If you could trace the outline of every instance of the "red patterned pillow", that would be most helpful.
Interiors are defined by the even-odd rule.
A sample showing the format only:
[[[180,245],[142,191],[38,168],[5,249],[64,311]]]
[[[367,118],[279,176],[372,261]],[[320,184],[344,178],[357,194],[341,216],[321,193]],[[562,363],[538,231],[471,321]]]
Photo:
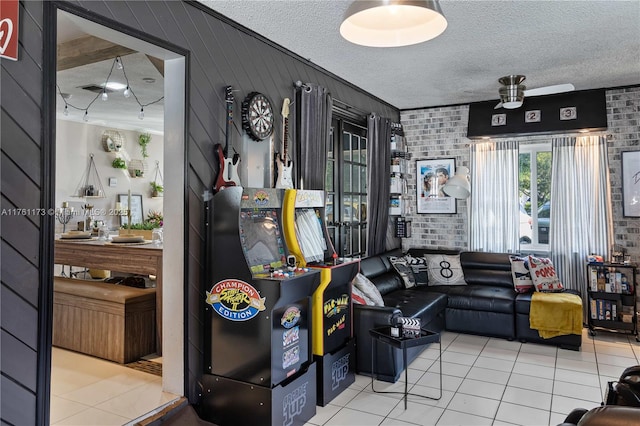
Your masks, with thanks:
[[[518,256],[512,255],[509,256],[511,265],[513,282],[515,291],[519,293],[525,293],[533,291],[534,286],[528,266],[528,259]]]
[[[564,290],[563,286],[558,277],[552,262],[549,258],[539,258],[529,255],[528,257],[529,263],[529,267],[535,290],[541,292],[560,292]]]

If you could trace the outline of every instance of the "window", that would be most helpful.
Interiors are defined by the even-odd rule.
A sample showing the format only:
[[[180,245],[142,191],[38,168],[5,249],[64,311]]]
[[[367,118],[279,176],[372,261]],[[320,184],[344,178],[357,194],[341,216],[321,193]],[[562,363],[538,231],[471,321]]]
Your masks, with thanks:
[[[335,117],[332,121],[331,136],[328,149],[327,172],[325,187],[327,194],[326,219],[327,225],[332,242],[337,253],[341,257],[355,257],[364,255],[366,250],[367,214],[367,131],[366,127],[344,119]]]
[[[549,241],[550,213],[551,205],[550,195],[551,191],[551,176],[552,154],[550,144],[521,144],[519,150],[519,184],[520,206],[520,244],[547,245]]]

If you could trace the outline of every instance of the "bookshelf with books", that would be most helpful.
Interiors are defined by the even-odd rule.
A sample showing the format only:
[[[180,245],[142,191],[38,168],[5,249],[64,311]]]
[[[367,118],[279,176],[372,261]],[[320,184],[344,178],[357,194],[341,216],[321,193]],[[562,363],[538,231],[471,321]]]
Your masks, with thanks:
[[[588,319],[588,325],[591,335],[595,335],[597,328],[613,331],[628,332],[632,333],[639,342],[637,327],[636,296],[637,291],[636,280],[637,265],[606,263],[588,263],[587,268],[589,314]]]

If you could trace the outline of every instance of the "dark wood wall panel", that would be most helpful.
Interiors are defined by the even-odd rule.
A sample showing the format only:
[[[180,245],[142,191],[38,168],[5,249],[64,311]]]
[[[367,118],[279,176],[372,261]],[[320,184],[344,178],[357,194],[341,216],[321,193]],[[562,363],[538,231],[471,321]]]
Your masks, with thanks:
[[[37,370],[29,367],[29,365],[35,365],[37,361],[36,353],[33,349],[3,330],[0,334],[0,343],[5,351],[17,356],[6,357],[2,359],[2,369],[5,370],[5,368],[13,372],[13,379],[19,382],[30,391],[36,393],[36,374]]]
[[[36,397],[35,393],[29,391],[19,384],[2,375],[0,383],[0,390],[2,393],[1,408],[2,424],[19,425],[36,425],[35,406]],[[3,372],[5,371],[3,363]]]
[[[42,209],[40,194],[42,179],[42,157],[40,148],[42,144],[43,46],[42,42],[43,6],[41,2],[20,2],[19,41],[19,61],[2,60],[0,73],[0,124],[2,143],[0,163],[0,208],[20,215],[3,215],[0,228],[1,238],[0,255],[2,259],[1,310],[1,340],[2,378],[1,382],[2,406],[0,410],[0,419],[3,424],[35,425],[37,421],[37,375],[41,372],[38,368],[38,310],[40,294],[39,270],[40,230],[41,216],[27,216],[11,208]]]
[[[2,330],[10,334],[34,350],[37,348],[37,328],[27,326],[37,322],[37,311],[35,307],[21,298],[3,283],[0,290],[2,312],[0,316],[2,320]],[[4,370],[4,355],[3,357],[3,372]]]
[[[231,24],[197,3],[174,1],[134,2],[85,0],[56,3],[63,7],[80,8],[84,13],[95,14],[100,21],[111,20],[114,28],[125,27],[128,34],[147,33],[142,38],[153,38],[189,52],[188,90],[190,97],[186,110],[189,125],[187,139],[187,248],[186,281],[187,313],[187,374],[186,393],[192,403],[198,402],[199,380],[205,368],[203,360],[204,285],[203,249],[205,240],[203,191],[212,185],[217,171],[214,144],[225,142],[225,119],[224,86],[231,85],[236,89],[234,143],[238,143],[242,135],[239,109],[241,100],[251,91],[262,91],[277,107],[284,97],[292,97],[294,80],[323,85],[337,98],[363,111],[372,112],[398,120],[399,110],[361,91],[331,74],[263,39]],[[43,111],[43,46],[46,18],[42,1],[21,1],[20,58],[18,62],[2,61],[0,101],[2,114],[1,207],[44,208],[40,190],[48,176],[42,176],[46,160],[40,151],[43,141],[42,122],[50,111]],[[1,422],[26,425],[36,423],[36,396],[33,392],[33,378],[26,371],[37,371],[38,314],[37,293],[43,286],[38,280],[41,244],[51,237],[40,235],[40,217],[2,217],[2,338],[11,342],[2,346],[2,405]],[[14,269],[8,270],[4,264],[6,258]],[[46,400],[49,395],[38,395]]]
[[[0,258],[2,259],[1,272],[2,282],[22,298],[34,306],[38,306],[38,269],[37,265],[30,262],[18,251],[13,248],[7,242],[3,241],[0,247]]]

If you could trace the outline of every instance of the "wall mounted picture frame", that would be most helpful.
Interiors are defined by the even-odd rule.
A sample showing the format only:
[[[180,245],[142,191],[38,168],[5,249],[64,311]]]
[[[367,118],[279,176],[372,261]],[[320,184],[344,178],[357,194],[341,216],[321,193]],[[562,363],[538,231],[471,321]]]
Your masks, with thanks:
[[[622,181],[623,203],[623,217],[640,217],[640,151],[625,151],[621,153],[622,155]]]
[[[445,158],[439,159],[417,160],[416,164],[416,189],[417,213],[424,214],[449,214],[456,213],[456,199],[443,193],[442,188],[446,183],[455,173],[455,158]]]
[[[132,194],[131,197],[131,220],[132,224],[139,224],[143,223],[144,219],[144,213],[141,194]],[[124,212],[128,209],[128,194],[117,194],[117,202],[119,202]],[[128,225],[128,218],[126,214],[120,216],[120,225],[123,226]]]

